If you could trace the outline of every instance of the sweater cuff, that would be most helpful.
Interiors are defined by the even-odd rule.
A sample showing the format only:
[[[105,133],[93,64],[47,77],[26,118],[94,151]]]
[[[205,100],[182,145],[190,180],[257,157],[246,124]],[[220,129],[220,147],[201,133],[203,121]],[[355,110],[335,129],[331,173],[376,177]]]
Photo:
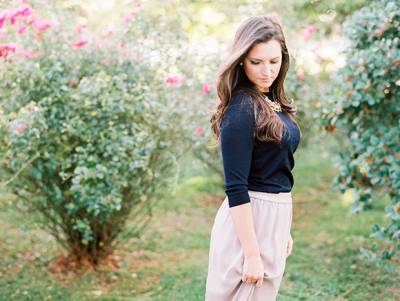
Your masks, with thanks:
[[[249,192],[242,192],[232,195],[228,195],[228,203],[230,208],[233,207],[241,205],[250,202],[250,197],[248,193]]]

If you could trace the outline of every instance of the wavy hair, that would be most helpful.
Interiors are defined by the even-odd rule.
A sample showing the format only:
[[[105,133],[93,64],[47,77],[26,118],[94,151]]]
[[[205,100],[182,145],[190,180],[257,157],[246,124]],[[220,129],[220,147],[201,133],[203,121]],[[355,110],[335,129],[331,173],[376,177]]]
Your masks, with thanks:
[[[295,116],[297,109],[294,103],[286,97],[284,89],[284,81],[288,71],[290,62],[289,55],[286,45],[285,38],[280,25],[275,19],[267,15],[251,17],[247,19],[240,25],[230,46],[229,52],[227,57],[219,69],[216,84],[217,93],[220,101],[212,115],[210,121],[212,131],[220,142],[220,134],[221,122],[226,111],[234,91],[242,91],[247,95],[251,97],[254,104],[255,128],[254,136],[260,141],[281,143],[284,128],[286,125],[264,100],[264,96],[248,78],[239,62],[243,61],[251,50],[256,44],[275,40],[280,43],[282,55],[282,61],[279,73],[277,77],[269,88],[275,101],[279,102],[283,112],[286,112],[291,120],[297,124]]]

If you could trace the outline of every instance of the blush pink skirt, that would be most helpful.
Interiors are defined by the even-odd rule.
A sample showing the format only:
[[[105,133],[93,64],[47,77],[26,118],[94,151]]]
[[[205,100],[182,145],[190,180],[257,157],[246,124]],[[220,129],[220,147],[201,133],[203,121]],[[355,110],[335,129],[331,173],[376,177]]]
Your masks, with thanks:
[[[292,221],[292,192],[270,193],[253,191],[249,190],[250,202],[252,211],[255,230],[264,267],[264,278],[262,286],[257,288],[254,283],[245,283],[241,280],[243,271],[244,257],[240,242],[237,236],[231,216],[227,196],[217,211],[211,232],[208,271],[206,284],[205,301],[271,301],[276,300],[285,269],[287,254],[287,249]]]

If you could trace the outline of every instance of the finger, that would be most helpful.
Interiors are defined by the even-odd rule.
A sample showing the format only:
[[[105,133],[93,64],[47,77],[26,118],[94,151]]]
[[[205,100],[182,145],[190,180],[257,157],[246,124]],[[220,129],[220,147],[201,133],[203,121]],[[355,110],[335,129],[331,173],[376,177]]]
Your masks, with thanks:
[[[263,278],[261,278],[256,282],[256,286],[257,288],[261,287],[261,286],[263,282]]]
[[[242,279],[243,282],[248,283],[250,284],[256,282],[249,276],[243,276]]]

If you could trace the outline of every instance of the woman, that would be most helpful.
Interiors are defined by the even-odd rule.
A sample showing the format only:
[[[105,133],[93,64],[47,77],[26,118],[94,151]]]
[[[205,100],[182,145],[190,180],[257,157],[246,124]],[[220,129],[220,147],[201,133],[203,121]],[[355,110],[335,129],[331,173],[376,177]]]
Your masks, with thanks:
[[[217,212],[211,233],[208,271],[205,297],[205,301],[231,301],[236,300],[267,301],[276,299],[285,268],[286,260],[293,248],[293,240],[290,233],[292,221],[292,196],[294,159],[293,155],[300,141],[301,133],[294,116],[296,109],[295,105],[287,99],[284,90],[284,82],[289,66],[289,56],[282,29],[275,19],[267,16],[257,16],[246,19],[238,28],[228,56],[219,73],[217,83],[217,89],[220,102],[210,121],[213,132],[220,141],[225,178],[225,187],[226,197]]]

